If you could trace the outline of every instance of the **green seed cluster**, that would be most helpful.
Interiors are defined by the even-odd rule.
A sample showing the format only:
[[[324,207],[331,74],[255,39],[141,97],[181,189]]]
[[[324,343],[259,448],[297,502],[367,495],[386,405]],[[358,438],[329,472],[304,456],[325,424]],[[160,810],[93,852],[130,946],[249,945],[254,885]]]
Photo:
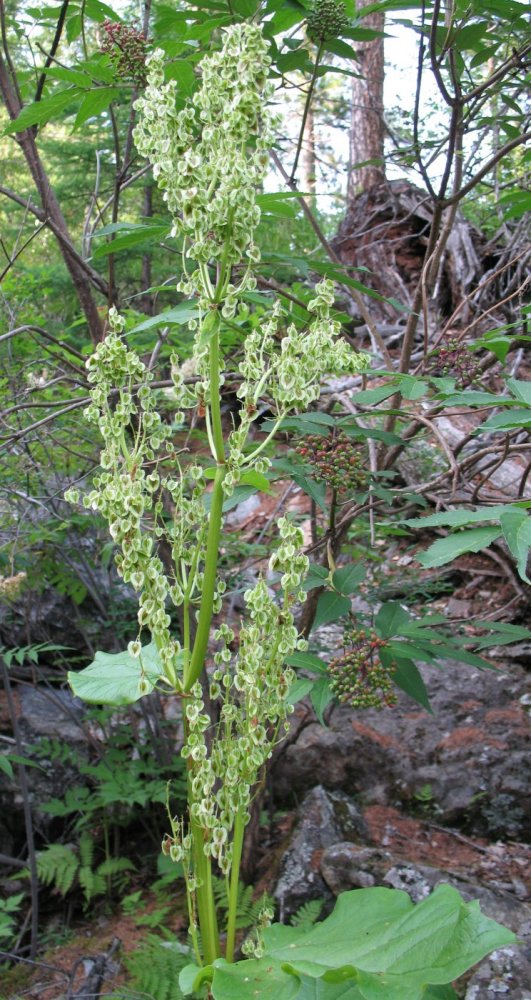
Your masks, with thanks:
[[[349,647],[342,655],[332,660],[328,667],[331,688],[341,702],[359,708],[381,708],[394,706],[397,700],[392,679],[394,668],[384,666],[380,659],[379,650],[387,645],[386,641],[378,637],[373,630],[352,630],[344,636]]]
[[[351,439],[343,432],[334,431],[329,435],[310,435],[296,448],[296,452],[304,461],[312,466],[314,478],[320,481],[324,481],[327,485],[341,494],[362,489],[367,485],[368,477],[364,466],[365,458],[362,449],[353,443]]]
[[[184,110],[175,110],[177,81],[164,82],[164,53],[159,48],[147,59],[148,83],[145,94],[135,105],[140,117],[134,136],[138,150],[153,163],[153,172],[174,219],[174,229],[188,239],[186,257],[204,264],[221,258],[226,266],[243,261],[256,262],[261,256],[252,236],[260,218],[260,211],[256,203],[256,190],[267,170],[276,117],[265,105],[273,90],[267,78],[271,60],[266,43],[258,26],[239,24],[226,29],[221,50],[203,58],[201,65],[202,85]],[[203,291],[201,274],[193,272],[181,284],[181,290],[187,294]],[[230,287],[223,310],[235,309],[241,288]],[[232,238],[227,245],[228,231]]]
[[[454,337],[448,339],[437,351],[428,368],[428,373],[441,377],[454,375],[457,388],[463,388],[477,381],[482,376],[482,369],[478,361],[461,341]]]
[[[240,371],[244,378],[237,395],[244,400],[246,410],[251,410],[265,391],[273,397],[280,412],[305,408],[320,396],[320,381],[324,374],[354,374],[366,370],[370,361],[368,355],[353,351],[348,343],[339,336],[342,325],[330,315],[335,295],[333,282],[325,278],[315,287],[315,298],[308,303],[307,310],[315,316],[307,329],[299,330],[293,323],[287,327],[278,351],[278,336],[281,332],[282,309],[278,305],[265,323],[251,332],[246,338],[244,346],[244,358],[240,364]]]
[[[237,654],[231,652],[236,633],[224,622],[214,634],[220,647],[214,656],[215,668],[210,677],[210,699],[222,701],[219,726],[213,734],[209,716],[205,713],[201,687],[197,683],[186,702],[187,738],[181,753],[187,761],[191,797],[190,814],[203,830],[203,847],[205,854],[216,860],[224,873],[229,873],[232,861],[231,834],[236,813],[248,814],[253,789],[262,767],[271,756],[273,748],[292,708],[285,700],[295,677],[294,671],[286,665],[286,659],[296,650],[306,650],[307,642],[299,637],[291,609],[299,594],[300,580],[307,570],[308,559],[297,551],[301,541],[301,530],[287,518],[281,518],[279,524],[281,543],[272,558],[274,569],[282,573],[283,600],[278,604],[263,579],[243,594],[248,614],[240,629]],[[172,827],[172,848],[181,860],[186,853],[183,827]]]
[[[315,44],[319,44],[329,39],[339,37],[349,25],[349,19],[346,12],[344,3],[339,0],[316,0],[313,11],[309,15],[307,19],[307,35]]]

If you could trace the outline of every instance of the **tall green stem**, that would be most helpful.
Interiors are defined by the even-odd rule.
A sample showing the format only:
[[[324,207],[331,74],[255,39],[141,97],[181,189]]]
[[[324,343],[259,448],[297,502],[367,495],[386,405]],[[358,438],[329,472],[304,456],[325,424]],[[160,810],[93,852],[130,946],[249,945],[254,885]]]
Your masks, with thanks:
[[[184,679],[184,690],[189,691],[201,675],[206,655],[213,612],[213,603],[216,583],[219,546],[221,532],[223,497],[223,481],[225,473],[225,452],[221,418],[219,372],[219,337],[217,333],[212,339],[210,346],[210,365],[211,417],[212,435],[217,465],[211,496],[211,500],[202,591],[197,630],[189,666]]]
[[[229,904],[227,926],[226,954],[225,956],[228,962],[232,962],[234,958],[234,954],[237,908],[239,876],[242,853],[245,828],[245,822],[241,809],[237,814],[235,819],[233,839],[233,851],[230,880],[229,897]]]
[[[202,941],[203,957],[205,964],[209,965],[220,956],[220,948],[212,881],[212,866],[211,859],[206,857],[203,848],[203,831],[200,825],[192,819],[192,828],[195,872],[199,882],[196,895],[198,915]]]

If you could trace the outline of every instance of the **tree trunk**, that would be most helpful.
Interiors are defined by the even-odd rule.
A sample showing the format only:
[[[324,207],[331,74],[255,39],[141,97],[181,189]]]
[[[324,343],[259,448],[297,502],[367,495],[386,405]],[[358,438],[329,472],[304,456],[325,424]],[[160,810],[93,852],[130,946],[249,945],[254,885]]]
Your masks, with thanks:
[[[91,338],[95,344],[102,339],[103,331],[101,319],[93,297],[86,265],[79,257],[73,246],[65,219],[41,160],[36,142],[34,130],[29,128],[17,134],[16,139],[22,151],[40,198],[45,220],[57,238],[65,264],[69,272],[82,310],[85,315]],[[9,116],[14,121],[23,107],[10,75],[9,68],[0,54],[0,88]]]
[[[351,119],[349,149],[349,172],[347,190],[347,213],[358,194],[385,180],[384,161],[384,129],[383,106],[384,71],[384,41],[382,37],[370,41],[355,43],[359,59],[353,66],[354,71],[361,75],[352,79],[352,90]],[[384,13],[372,13],[363,19],[363,27],[379,31],[384,31]],[[358,0],[358,11],[369,5],[370,0]],[[369,161],[377,161],[363,165]]]

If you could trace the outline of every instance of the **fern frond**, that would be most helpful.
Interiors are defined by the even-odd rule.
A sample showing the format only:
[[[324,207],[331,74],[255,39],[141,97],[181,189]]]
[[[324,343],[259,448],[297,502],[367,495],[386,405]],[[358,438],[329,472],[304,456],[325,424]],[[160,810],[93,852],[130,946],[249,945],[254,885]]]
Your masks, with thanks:
[[[94,848],[95,849],[94,841],[91,835],[88,831],[84,831],[81,835],[79,842],[79,849],[80,865],[84,868],[93,869]]]
[[[134,987],[146,1000],[182,1000],[183,996],[178,984],[180,971],[191,961],[190,951],[175,941],[167,942],[155,935],[149,935],[136,951],[126,959],[126,965]]]
[[[97,873],[105,877],[108,876],[112,876],[121,872],[134,870],[135,866],[128,858],[120,856],[116,858],[110,858],[102,862],[97,868]]]
[[[305,902],[292,916],[290,920],[290,924],[295,927],[305,930],[309,930],[317,921],[323,906],[324,900],[320,899],[316,899]]]
[[[274,900],[266,893],[262,894],[257,900],[253,900],[254,889],[252,885],[246,886],[241,881],[238,885],[238,891],[236,913],[236,929],[247,929],[256,926],[261,911],[265,905],[274,906]],[[228,909],[225,880],[214,876],[213,881],[213,889],[216,906],[222,921],[226,918]]]
[[[70,846],[56,843],[37,853],[37,872],[40,882],[46,885],[52,885],[64,896],[73,885],[79,865],[79,861],[74,849]]]
[[[85,904],[88,904],[94,897],[105,893],[106,889],[106,881],[102,875],[88,867],[80,866],[78,874],[79,882],[84,894],[85,900]]]

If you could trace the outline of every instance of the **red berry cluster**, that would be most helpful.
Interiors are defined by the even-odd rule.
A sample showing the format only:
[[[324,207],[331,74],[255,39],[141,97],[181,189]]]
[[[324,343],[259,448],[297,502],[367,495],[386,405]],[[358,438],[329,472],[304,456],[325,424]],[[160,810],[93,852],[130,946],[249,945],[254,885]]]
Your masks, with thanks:
[[[440,348],[434,354],[427,369],[427,373],[437,376],[455,376],[456,388],[463,388],[477,381],[482,376],[482,370],[478,361],[466,347],[467,346],[454,337],[446,339]]]
[[[101,51],[109,54],[114,64],[119,77],[126,80],[130,80],[138,87],[144,86],[146,82],[146,64],[147,43],[142,33],[136,27],[117,22],[106,20],[103,24],[104,37],[101,46]]]
[[[361,448],[353,443],[351,439],[343,432],[334,430],[329,436],[317,435],[309,436],[295,448],[297,454],[313,467],[313,475],[315,479],[326,482],[328,486],[342,494],[350,491],[364,488],[367,483],[367,473],[364,467],[364,454]]]
[[[360,708],[381,708],[394,706],[397,701],[392,680],[395,666],[385,667],[380,660],[379,650],[387,645],[386,641],[378,637],[374,630],[359,630],[353,629],[345,634],[346,649],[343,655],[332,660],[328,667],[330,678],[330,687],[340,702]]]

